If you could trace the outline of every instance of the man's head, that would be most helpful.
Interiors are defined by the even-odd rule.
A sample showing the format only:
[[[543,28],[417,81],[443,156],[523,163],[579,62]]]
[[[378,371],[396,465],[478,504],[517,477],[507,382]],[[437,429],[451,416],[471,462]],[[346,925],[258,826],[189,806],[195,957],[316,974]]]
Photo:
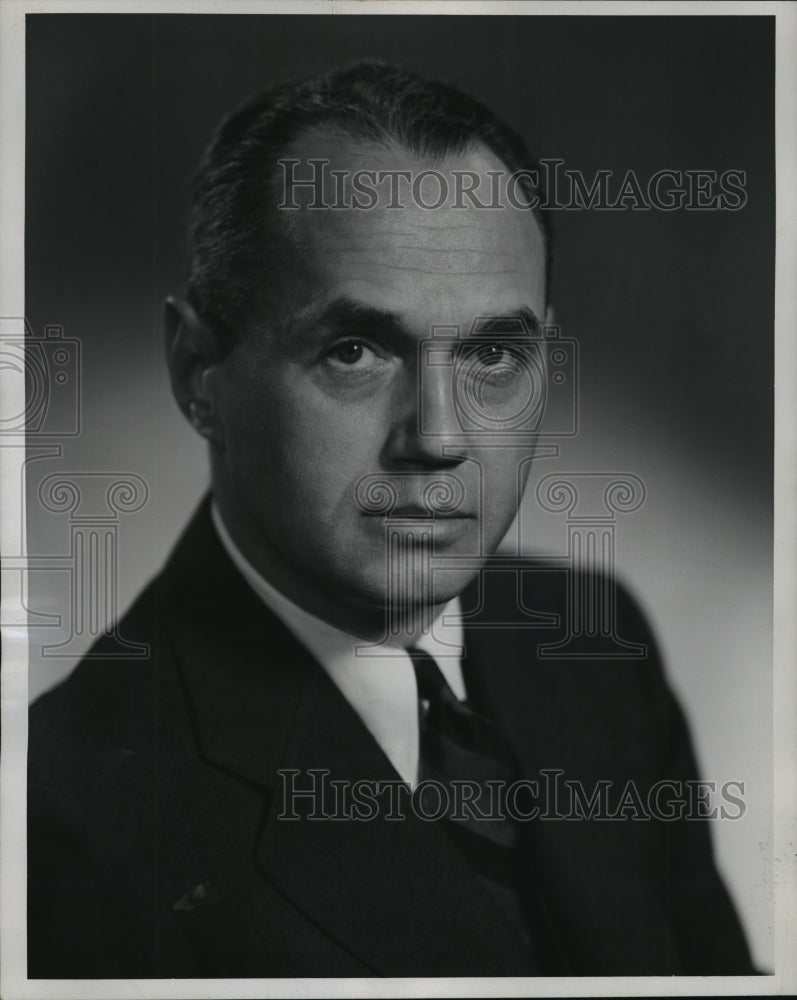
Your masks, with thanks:
[[[520,449],[495,431],[520,418],[533,431],[541,369],[532,338],[546,311],[548,238],[538,214],[518,205],[518,189],[530,195],[527,177],[507,200],[507,177],[533,166],[521,141],[483,107],[456,90],[371,62],[307,84],[280,86],[245,106],[222,125],[200,168],[196,185],[189,301],[172,301],[167,315],[172,382],[180,405],[212,446],[214,492],[229,531],[258,570],[298,603],[342,626],[364,634],[380,626],[387,597],[386,517],[416,516],[429,510],[429,496],[451,493],[432,520],[436,554],[461,558],[461,567],[435,575],[434,602],[448,601],[477,573],[479,559],[493,551],[516,513],[528,444]],[[394,597],[429,600],[409,532],[394,568]],[[317,208],[317,191],[285,192],[286,160],[299,178],[321,160],[334,185],[327,208]],[[394,181],[375,186],[379,196],[357,200],[357,179],[392,176]],[[456,197],[465,175],[471,187],[482,178],[478,198]],[[381,487],[393,498],[387,509],[370,503]],[[437,350],[432,331],[445,333]]]

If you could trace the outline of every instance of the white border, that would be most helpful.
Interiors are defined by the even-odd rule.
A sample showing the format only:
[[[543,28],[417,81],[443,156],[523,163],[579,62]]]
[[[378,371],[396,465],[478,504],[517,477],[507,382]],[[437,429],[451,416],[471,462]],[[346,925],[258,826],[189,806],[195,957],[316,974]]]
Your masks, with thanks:
[[[24,996],[25,983],[26,817],[28,658],[25,607],[27,603],[26,574],[15,573],[11,586],[3,586],[0,596],[0,620],[8,624],[2,628],[2,667],[0,671],[0,692],[2,696],[2,750],[0,761],[0,997]],[[24,317],[24,291],[25,37],[24,9],[21,4],[0,2],[0,317]],[[4,439],[0,448],[0,554],[26,555],[22,481],[25,438],[14,438],[11,448]],[[0,400],[0,416],[7,417],[25,412],[25,378],[21,375],[10,388],[6,377]]]
[[[797,433],[795,395],[797,372],[797,203],[794,181],[797,171],[797,9],[790,5],[777,19],[776,50],[776,176],[775,389],[775,408],[774,693],[775,869],[775,964],[778,992],[797,992],[797,772],[795,752],[797,745],[797,672],[794,665],[797,648],[797,477]]]
[[[776,16],[779,21],[793,19],[790,0],[661,0],[2,0],[0,7],[14,8],[25,13],[67,13],[262,14],[388,15],[392,14],[493,16],[500,15],[539,16],[544,15],[591,16],[663,16],[667,15],[704,16],[733,15]]]
[[[0,995],[5,998],[240,997],[328,996],[333,997],[498,996],[773,995],[797,992],[797,697],[797,677],[794,666],[797,643],[797,429],[794,400],[797,387],[797,197],[797,8],[786,2],[552,2],[448,0],[302,0],[290,3],[255,0],[219,0],[114,2],[87,0],[0,0],[0,126],[2,133],[0,181],[0,316],[24,316],[24,99],[25,61],[24,22],[25,13],[215,13],[523,15],[772,15],[776,17],[777,209],[776,317],[775,688],[775,975],[752,977],[598,977],[518,979],[86,980],[27,980],[25,973],[25,791],[27,735],[27,646],[24,628],[25,592],[10,588],[3,591],[3,646],[2,685],[3,732],[0,784]],[[0,446],[0,551],[23,554],[24,512],[18,487],[22,449]],[[24,384],[21,379],[0,403],[0,415],[24,410]]]

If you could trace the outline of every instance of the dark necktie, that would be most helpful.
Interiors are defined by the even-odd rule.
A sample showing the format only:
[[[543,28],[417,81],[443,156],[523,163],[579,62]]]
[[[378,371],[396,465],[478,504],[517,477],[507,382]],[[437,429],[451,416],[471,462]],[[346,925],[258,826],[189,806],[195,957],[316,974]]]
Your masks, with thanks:
[[[518,776],[517,764],[510,744],[488,719],[457,699],[432,656],[417,648],[408,648],[415,672],[419,699],[420,760],[419,774],[420,799],[424,815],[437,815],[441,810],[441,787],[446,790],[450,807],[440,820],[442,827],[464,856],[467,862],[517,926],[527,947],[532,950],[532,944],[518,898],[518,832],[515,822],[502,811],[503,792]],[[467,783],[467,790],[463,790],[467,803],[457,798],[452,782]]]

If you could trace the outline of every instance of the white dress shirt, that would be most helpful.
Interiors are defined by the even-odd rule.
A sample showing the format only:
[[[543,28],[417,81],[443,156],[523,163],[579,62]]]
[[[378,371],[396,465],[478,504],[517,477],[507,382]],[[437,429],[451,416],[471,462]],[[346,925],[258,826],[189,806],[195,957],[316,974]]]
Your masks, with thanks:
[[[370,646],[364,640],[348,634],[312,615],[287,598],[262,577],[239,550],[228,533],[215,504],[211,508],[213,521],[224,547],[233,562],[252,589],[321,665],[359,716],[403,780],[414,787],[417,781],[419,752],[417,689],[413,666],[408,654],[400,647]],[[466,696],[460,657],[463,641],[459,598],[455,598],[444,607],[431,632],[418,639],[417,647],[433,655],[454,694],[462,700]]]

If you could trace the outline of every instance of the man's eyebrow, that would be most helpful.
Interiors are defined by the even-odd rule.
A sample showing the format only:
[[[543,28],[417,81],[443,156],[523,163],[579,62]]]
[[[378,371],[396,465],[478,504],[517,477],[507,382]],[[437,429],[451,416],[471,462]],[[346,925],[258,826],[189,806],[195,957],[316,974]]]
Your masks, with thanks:
[[[333,301],[314,321],[314,325],[326,327],[332,331],[361,336],[372,334],[377,331],[383,334],[406,335],[406,327],[395,313],[365,304],[346,297],[340,297]]]
[[[480,335],[494,333],[517,335],[530,335],[534,337],[541,336],[542,325],[533,310],[526,306],[521,307],[504,312],[477,318],[473,324],[471,331],[471,335]]]

